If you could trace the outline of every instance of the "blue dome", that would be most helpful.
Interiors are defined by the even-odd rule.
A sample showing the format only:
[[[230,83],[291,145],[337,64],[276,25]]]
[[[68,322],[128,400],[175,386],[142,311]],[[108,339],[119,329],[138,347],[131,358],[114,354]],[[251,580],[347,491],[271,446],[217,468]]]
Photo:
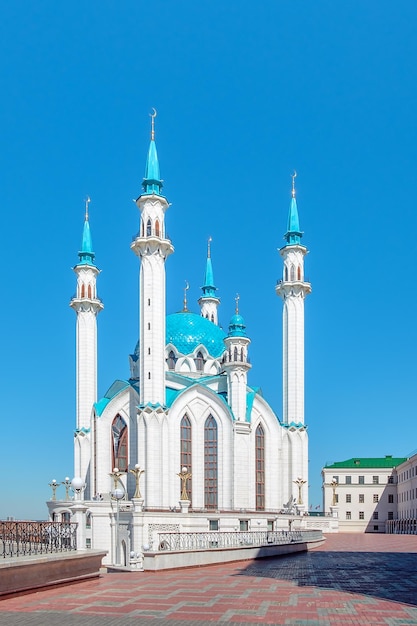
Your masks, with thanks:
[[[225,333],[221,328],[202,316],[188,312],[181,312],[168,315],[166,319],[166,344],[171,343],[182,355],[189,355],[201,344],[205,347],[212,358],[219,358],[223,353],[225,349],[224,341]]]
[[[235,313],[231,319],[229,325],[229,329],[228,336],[231,337],[235,336],[240,337],[246,337],[246,328],[243,317],[239,313]]]

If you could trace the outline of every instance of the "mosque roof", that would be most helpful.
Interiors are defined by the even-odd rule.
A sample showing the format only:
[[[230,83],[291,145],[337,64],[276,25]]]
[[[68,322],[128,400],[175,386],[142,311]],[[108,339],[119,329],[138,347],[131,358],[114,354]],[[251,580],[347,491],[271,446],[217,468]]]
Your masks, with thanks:
[[[200,345],[204,346],[212,358],[219,358],[225,350],[224,339],[226,335],[220,327],[200,315],[186,311],[168,315],[166,319],[166,344],[171,344],[177,349],[180,354],[187,355],[191,354]]]

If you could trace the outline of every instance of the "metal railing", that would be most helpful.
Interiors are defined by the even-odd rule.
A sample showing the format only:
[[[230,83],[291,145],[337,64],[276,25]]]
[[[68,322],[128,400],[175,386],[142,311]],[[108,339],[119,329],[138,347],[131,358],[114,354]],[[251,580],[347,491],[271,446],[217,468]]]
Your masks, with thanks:
[[[173,533],[169,532],[163,533],[158,533],[158,546],[153,548],[156,551],[172,551],[205,550],[223,548],[260,547],[264,546],[283,545],[319,540],[322,538],[322,530],[312,530],[304,531],[300,530],[292,531],[283,531],[255,531],[225,532],[215,531],[207,532]]]
[[[76,550],[76,534],[77,524],[68,522],[30,521],[0,521],[0,557],[6,558],[24,556],[38,555],[42,554]]]

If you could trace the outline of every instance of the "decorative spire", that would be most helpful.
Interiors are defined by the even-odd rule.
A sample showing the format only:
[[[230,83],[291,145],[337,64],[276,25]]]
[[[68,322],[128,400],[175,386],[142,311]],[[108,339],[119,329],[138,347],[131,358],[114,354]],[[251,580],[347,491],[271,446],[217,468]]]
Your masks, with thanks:
[[[201,288],[203,292],[203,297],[216,297],[216,293],[217,288],[214,284],[214,278],[211,257],[211,245],[212,239],[211,235],[208,239],[206,268],[204,280],[204,284]]]
[[[189,288],[189,284],[187,280],[185,282],[184,294],[183,303],[183,312],[188,312],[187,303],[187,291]]]
[[[239,314],[239,304],[240,296],[237,292],[235,299],[235,313],[238,314]]]
[[[159,164],[155,141],[155,118],[157,115],[156,109],[153,108],[153,113],[150,114],[151,120],[151,126],[150,143],[147,158],[145,172],[145,176],[142,184],[145,194],[152,194],[161,195],[161,191],[163,184],[160,175]]]
[[[292,176],[292,196],[289,210],[287,231],[284,237],[288,245],[299,245],[301,242],[301,238],[303,234],[300,230],[298,212],[296,199],[295,180],[297,176],[296,170]]]
[[[89,205],[91,201],[88,195],[85,201],[85,219],[84,223],[81,250],[78,254],[80,260],[79,264],[83,264],[94,265],[94,258],[95,256],[93,251],[91,234],[90,230],[89,219]]]

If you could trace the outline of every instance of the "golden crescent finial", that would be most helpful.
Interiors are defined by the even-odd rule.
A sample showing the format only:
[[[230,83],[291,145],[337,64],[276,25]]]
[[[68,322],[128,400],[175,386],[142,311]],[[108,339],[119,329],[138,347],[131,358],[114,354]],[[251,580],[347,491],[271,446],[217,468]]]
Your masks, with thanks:
[[[210,245],[212,241],[212,237],[210,236],[209,235],[208,242],[208,251],[207,255],[209,259],[211,255],[211,249]]]
[[[151,118],[151,140],[153,141],[155,138],[155,131],[154,122],[157,115],[157,112],[155,108],[153,106],[152,109],[153,112],[149,114]]]
[[[89,205],[91,201],[90,197],[88,195],[85,200],[85,220],[88,221],[89,215]]]
[[[294,199],[296,194],[295,187],[295,178],[297,177],[297,173],[294,169],[294,174],[291,175],[292,179],[292,196]]]
[[[187,290],[189,290],[189,284],[187,280],[185,280],[184,296],[183,303],[183,310],[185,313],[188,309],[187,308]]]

